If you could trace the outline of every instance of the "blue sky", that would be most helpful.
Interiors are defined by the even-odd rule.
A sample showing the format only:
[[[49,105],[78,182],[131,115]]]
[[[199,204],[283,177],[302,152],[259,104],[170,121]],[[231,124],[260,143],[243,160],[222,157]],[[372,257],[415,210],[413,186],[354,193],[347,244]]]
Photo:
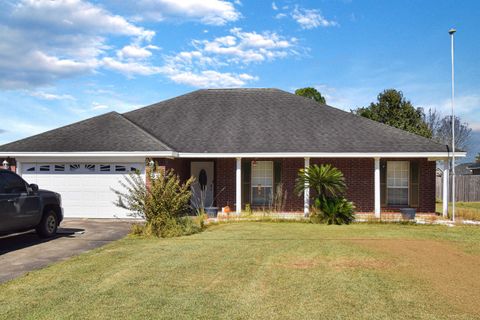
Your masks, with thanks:
[[[182,94],[199,88],[214,87],[274,87],[290,91],[300,87],[314,86],[325,95],[330,105],[347,110],[366,105],[375,100],[378,93],[387,88],[397,88],[417,106],[436,109],[443,114],[448,114],[450,105],[450,46],[448,29],[454,26],[458,31],[456,35],[456,89],[457,113],[475,130],[471,141],[470,156],[480,151],[480,19],[480,1],[294,1],[160,0],[90,1],[70,0],[48,1],[32,0],[16,1],[0,0],[0,144],[110,111],[122,112]]]

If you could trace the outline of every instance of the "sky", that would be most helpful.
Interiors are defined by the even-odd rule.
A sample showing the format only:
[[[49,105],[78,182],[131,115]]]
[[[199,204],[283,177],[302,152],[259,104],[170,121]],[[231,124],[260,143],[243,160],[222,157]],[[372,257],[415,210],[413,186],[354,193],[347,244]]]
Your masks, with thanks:
[[[273,87],[292,92],[297,88],[313,86],[325,96],[329,105],[346,110],[350,110],[373,102],[381,91],[391,88],[399,89],[417,107],[434,108],[445,116],[450,113],[450,89],[451,81],[449,28],[456,27],[455,42],[456,113],[473,129],[467,160],[471,160],[480,149],[480,1],[370,1],[348,0],[325,1],[169,0],[108,0],[102,1],[70,0],[0,0],[0,144],[9,142],[110,111],[124,112],[202,88],[237,87]]]

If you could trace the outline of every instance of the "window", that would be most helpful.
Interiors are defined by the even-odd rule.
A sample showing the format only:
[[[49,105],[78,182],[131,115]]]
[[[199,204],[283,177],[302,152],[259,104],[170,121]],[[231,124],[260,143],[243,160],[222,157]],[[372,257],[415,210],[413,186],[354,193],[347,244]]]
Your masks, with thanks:
[[[387,161],[387,199],[388,205],[408,205],[409,203],[409,161]]]
[[[91,172],[95,172],[95,164],[85,164],[85,167],[86,171]]]
[[[100,171],[103,172],[109,172],[111,170],[111,166],[106,164],[101,164],[100,167]]]
[[[16,193],[22,193],[27,191],[25,181],[18,176],[12,173],[7,172],[5,173],[1,173],[0,176],[0,180],[3,180],[3,193],[11,194]]]
[[[63,164],[58,164],[54,165],[54,171],[57,172],[64,172],[65,170],[65,165]]]
[[[80,171],[81,167],[80,164],[71,164],[69,165],[70,171],[71,172],[76,172]]]
[[[46,172],[50,171],[50,165],[40,165],[39,167],[39,171],[42,172]]]
[[[125,172],[126,170],[126,166],[124,165],[115,165],[115,171],[118,172]]]
[[[251,199],[252,205],[256,205],[261,206],[270,205],[272,200],[273,186],[273,161],[256,161],[252,162],[251,179],[251,183],[252,195]]]

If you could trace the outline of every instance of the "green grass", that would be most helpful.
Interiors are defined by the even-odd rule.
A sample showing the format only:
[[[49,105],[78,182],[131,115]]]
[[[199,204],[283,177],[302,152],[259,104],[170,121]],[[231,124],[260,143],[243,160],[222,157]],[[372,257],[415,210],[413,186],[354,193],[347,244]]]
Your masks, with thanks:
[[[301,223],[251,223],[230,223],[213,226],[203,233],[175,239],[149,239],[127,238],[0,285],[0,319],[7,319],[294,319],[467,319],[480,318],[480,276],[480,227],[470,227],[358,224],[347,226],[330,226]]]
[[[480,221],[480,202],[456,202],[456,217],[461,218],[467,220],[475,220]],[[443,211],[442,202],[436,202],[436,212],[441,214]],[[451,216],[452,204],[453,203],[449,203],[449,216]]]

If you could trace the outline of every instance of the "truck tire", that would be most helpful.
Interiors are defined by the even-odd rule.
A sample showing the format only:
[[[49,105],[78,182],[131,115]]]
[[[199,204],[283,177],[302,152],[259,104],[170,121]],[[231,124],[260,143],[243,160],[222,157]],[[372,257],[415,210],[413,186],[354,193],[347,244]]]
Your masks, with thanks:
[[[44,214],[39,224],[36,228],[36,232],[40,237],[45,238],[53,237],[56,233],[58,225],[58,221],[57,216],[54,210],[52,209],[48,209]]]

